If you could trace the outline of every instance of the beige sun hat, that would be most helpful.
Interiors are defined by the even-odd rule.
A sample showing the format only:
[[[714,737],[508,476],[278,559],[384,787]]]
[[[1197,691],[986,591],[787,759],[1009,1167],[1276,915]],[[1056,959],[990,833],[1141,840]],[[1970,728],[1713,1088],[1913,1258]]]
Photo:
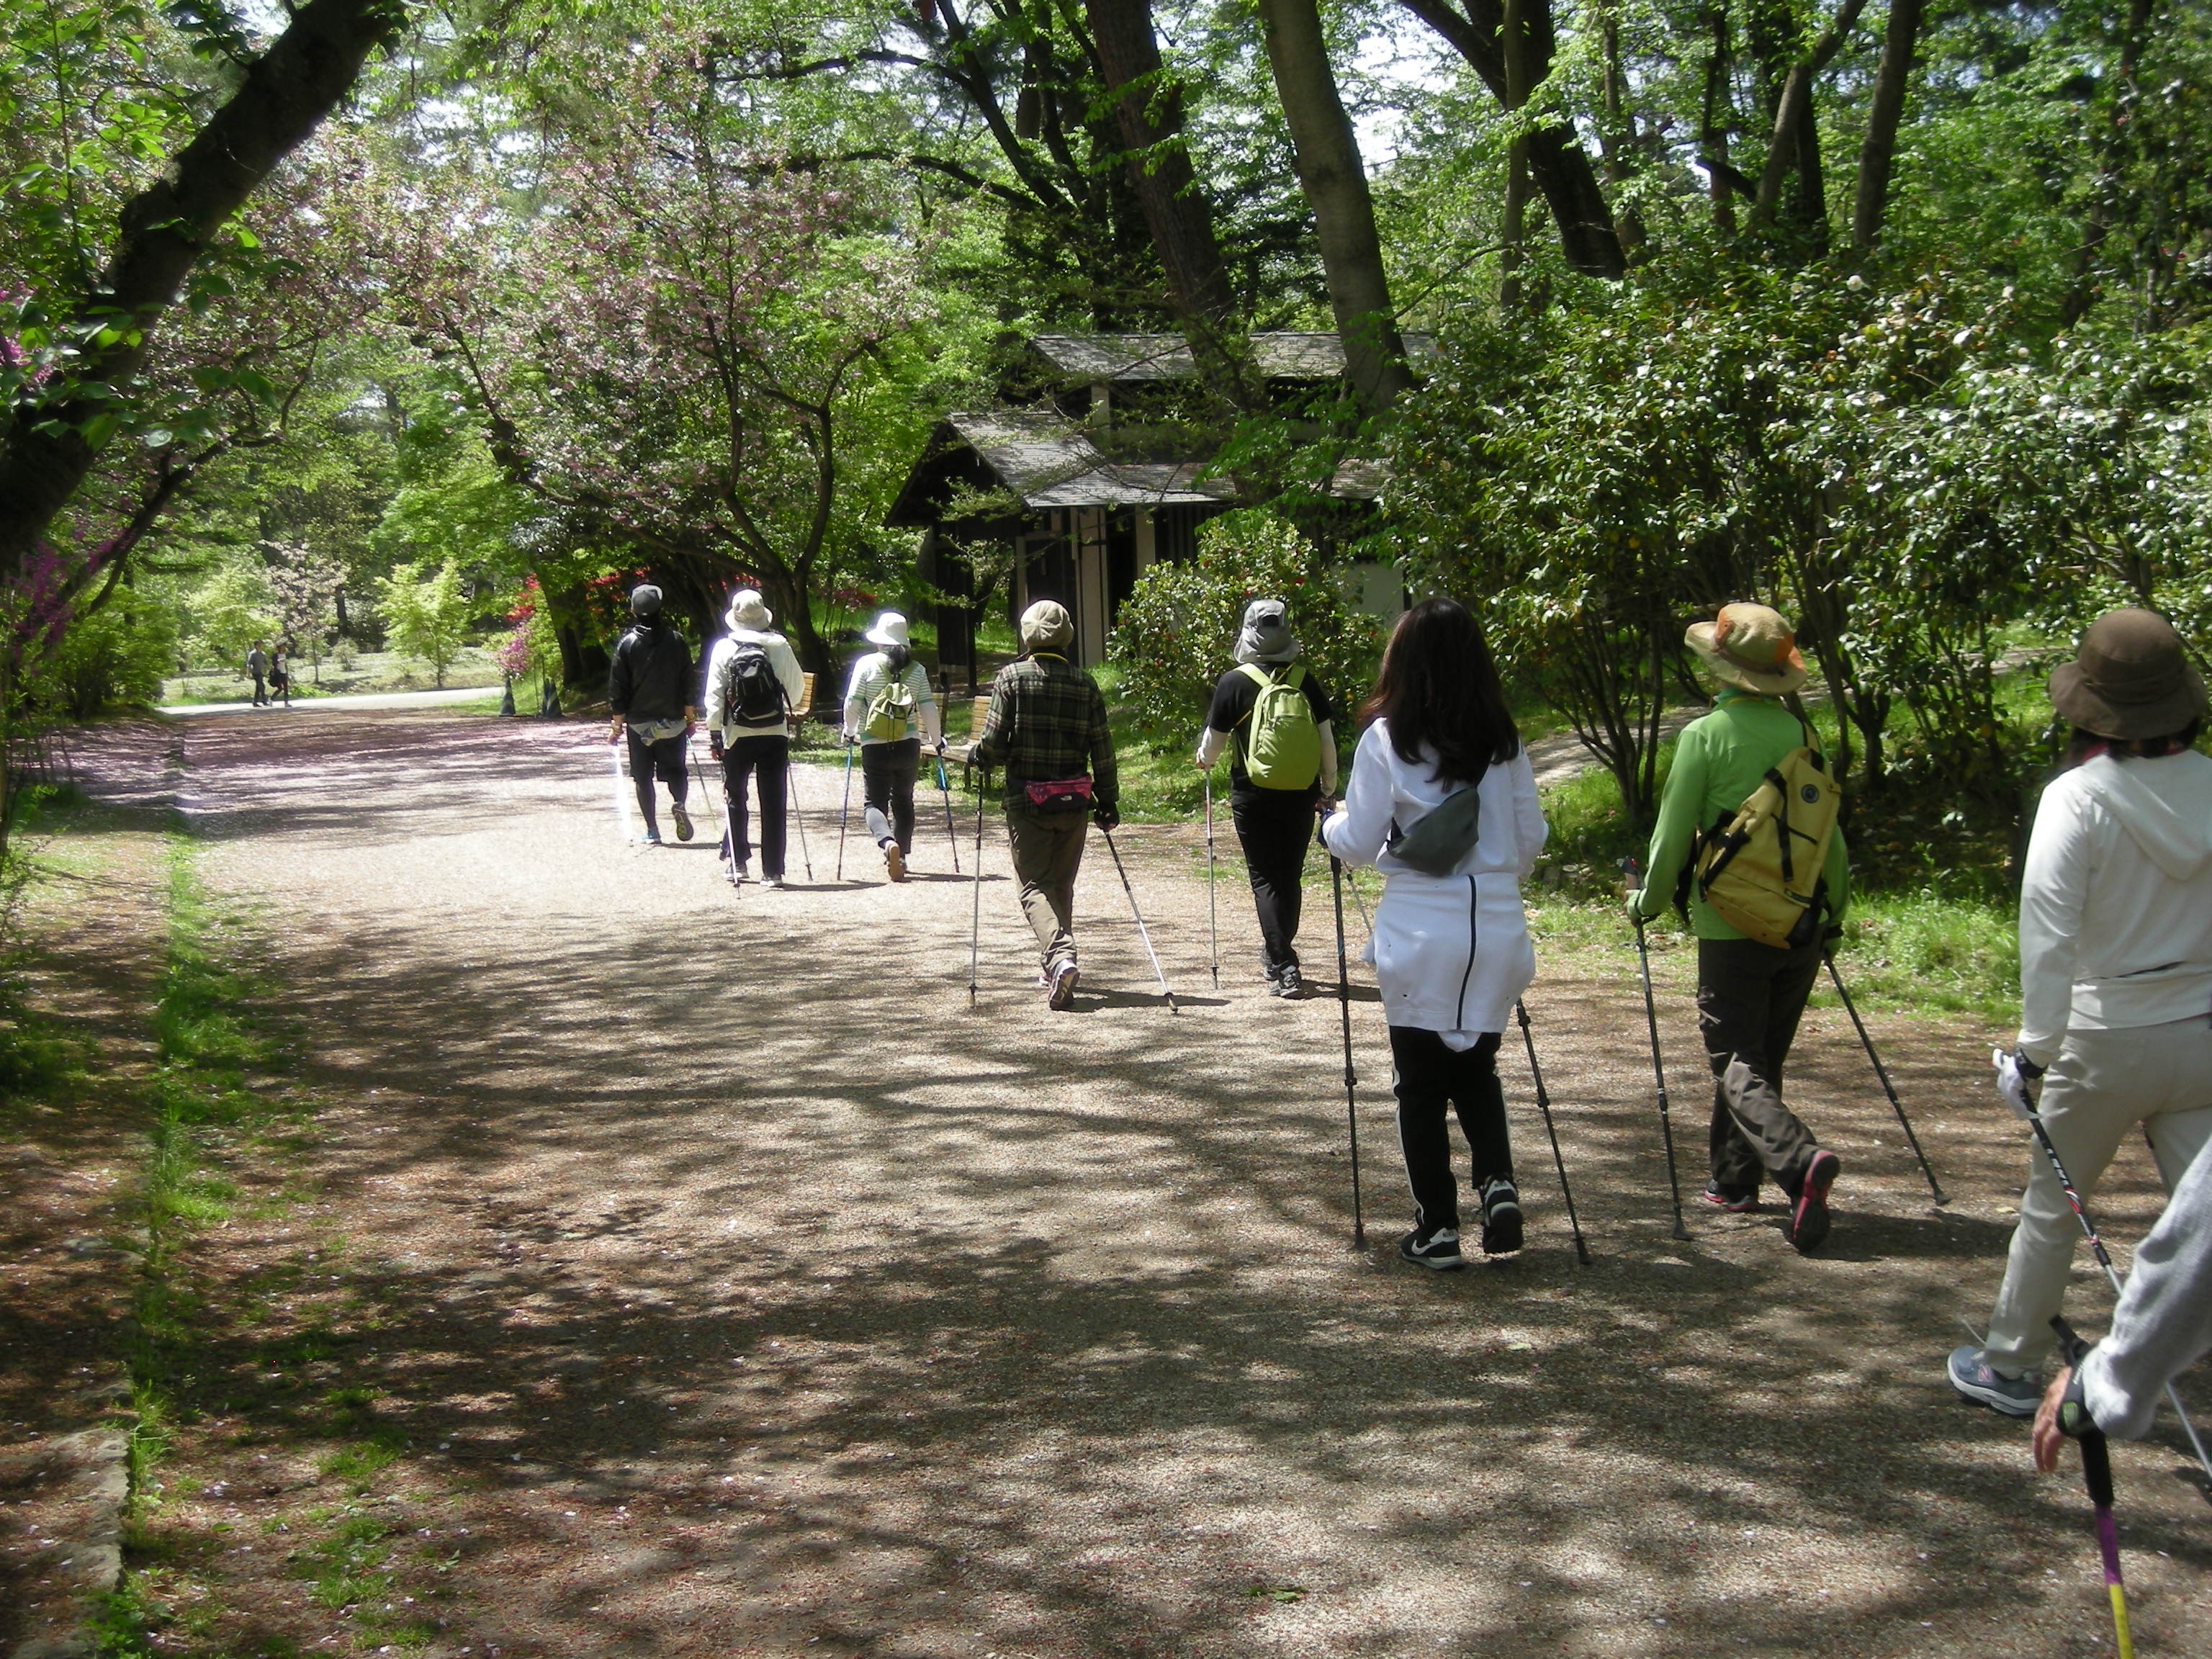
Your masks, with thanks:
[[[757,591],[750,589],[739,589],[733,594],[725,619],[730,627],[761,630],[769,628],[773,622],[773,614]]]
[[[1073,638],[1073,621],[1066,609],[1056,601],[1042,599],[1027,608],[1021,616],[1019,628],[1021,643],[1026,652],[1064,653]]]
[[[2108,612],[2094,622],[2084,633],[2075,661],[2057,666],[2048,678],[2048,690],[2054,707],[2072,726],[2100,736],[2128,740],[2168,737],[2179,732],[2206,713],[2206,690],[2203,679],[2189,663],[2184,643],[2168,621],[2145,609],[2126,608]]]
[[[872,628],[863,637],[869,642],[882,647],[910,647],[908,619],[899,613],[887,611],[880,614]]]
[[[1796,646],[1794,632],[1787,620],[1773,608],[1753,603],[1736,603],[1722,606],[1714,622],[1694,623],[1686,631],[1685,641],[1717,678],[1741,689],[1763,696],[1779,696],[1800,688],[1808,678],[1804,663]]]

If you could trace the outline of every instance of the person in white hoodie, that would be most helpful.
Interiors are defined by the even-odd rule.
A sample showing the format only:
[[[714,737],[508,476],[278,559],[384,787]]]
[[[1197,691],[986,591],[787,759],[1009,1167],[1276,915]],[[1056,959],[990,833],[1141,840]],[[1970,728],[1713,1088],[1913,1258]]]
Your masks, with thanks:
[[[773,629],[773,615],[757,591],[741,588],[733,595],[725,619],[729,631],[712,646],[706,669],[704,700],[711,755],[723,766],[728,829],[723,853],[732,886],[748,878],[752,849],[747,805],[748,781],[758,792],[763,889],[780,888],[786,875],[787,787],[790,775],[789,720],[803,694],[804,678],[793,650],[782,635]]]
[[[1387,647],[1376,688],[1360,712],[1370,720],[1358,744],[1343,806],[1322,822],[1322,844],[1344,863],[1375,866],[1386,878],[1370,945],[1389,1027],[1401,1139],[1415,1208],[1414,1225],[1397,1246],[1401,1258],[1443,1271],[1464,1265],[1445,1113],[1454,1107],[1470,1146],[1470,1187],[1481,1200],[1483,1252],[1499,1255],[1520,1249],[1523,1231],[1496,1057],[1508,1018],[1535,970],[1521,892],[1548,835],[1531,771],[1479,622],[1455,600],[1424,600],[1401,617]]]
[[[2142,1125],[2170,1191],[2212,1137],[2212,761],[2192,749],[2206,709],[2205,689],[2172,626],[2152,612],[2132,609],[2106,613],[2087,629],[2075,659],[2050,676],[2051,700],[2073,728],[2069,768],[2048,785],[2039,805],[2024,868],[2020,915],[2022,1021],[2010,1064],[2027,1080],[2044,1079],[2039,1115],[2079,1192],[2088,1198],[2126,1135]],[[1954,1350],[1947,1370],[1959,1393],[2012,1416],[2032,1416],[2044,1390],[2035,1374],[2053,1340],[2049,1321],[2061,1310],[2078,1230],[2049,1160],[2031,1145],[2029,1178],[1985,1344]]]
[[[944,753],[940,712],[934,699],[927,669],[912,656],[907,619],[899,613],[885,611],[863,638],[878,649],[855,660],[848,682],[843,712],[843,741],[860,744],[866,823],[884,859],[888,876],[892,882],[904,881],[907,855],[912,851],[915,820],[914,798],[923,740],[931,744],[940,759]]]

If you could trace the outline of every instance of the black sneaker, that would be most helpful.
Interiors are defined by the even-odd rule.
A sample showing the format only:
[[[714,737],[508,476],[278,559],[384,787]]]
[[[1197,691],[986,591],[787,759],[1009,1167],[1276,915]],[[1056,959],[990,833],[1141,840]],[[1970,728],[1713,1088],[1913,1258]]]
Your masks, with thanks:
[[[1286,999],[1301,997],[1303,989],[1300,970],[1296,964],[1287,964],[1275,971],[1272,976],[1272,988],[1273,995]]]
[[[1397,1248],[1401,1259],[1440,1271],[1457,1270],[1465,1265],[1456,1230],[1444,1227],[1425,1231],[1418,1228],[1401,1237]]]
[[[1510,1254],[1523,1248],[1523,1220],[1515,1184],[1508,1179],[1494,1179],[1485,1187],[1481,1196],[1484,1216],[1480,1247],[1486,1255]]]
[[[1731,1213],[1745,1213],[1755,1211],[1760,1206],[1757,1189],[1744,1190],[1725,1187],[1715,1180],[1708,1180],[1701,1195],[1705,1203]]]
[[[1840,1171],[1840,1161],[1833,1152],[1817,1149],[1805,1168],[1793,1206],[1788,1236],[1790,1243],[1802,1253],[1809,1253],[1825,1239],[1830,1230],[1830,1215],[1826,1201],[1830,1188]]]
[[[684,802],[671,800],[672,812],[678,841],[688,842],[692,839],[694,831],[692,821]]]

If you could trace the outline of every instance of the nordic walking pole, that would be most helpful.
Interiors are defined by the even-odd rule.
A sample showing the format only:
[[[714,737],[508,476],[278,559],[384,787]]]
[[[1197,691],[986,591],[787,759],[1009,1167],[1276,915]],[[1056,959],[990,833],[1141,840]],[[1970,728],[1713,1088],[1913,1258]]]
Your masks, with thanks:
[[[949,782],[941,754],[934,757],[937,778],[944,804],[947,826],[948,842],[951,847],[955,875],[960,873],[957,855],[957,838],[949,792]]]
[[[1339,991],[1354,1213],[1354,1249],[1365,1251],[1357,1126],[1356,1087],[1349,1006],[1348,963],[1343,917],[1343,874],[1341,862],[1332,852],[1330,858],[1339,975]]]
[[[980,904],[984,820],[984,796],[988,780],[988,769],[982,783],[976,786],[976,816],[973,890],[971,904],[971,959],[969,992],[971,1010],[975,1007],[977,997],[980,929]],[[969,771],[969,782],[975,781],[972,765]]]
[[[1530,1023],[1524,1002],[1516,998],[1516,1012],[1528,1054],[1537,1103],[1547,1129],[1570,1219],[1578,1263],[1589,1266],[1591,1260],[1581,1231],[1551,1112],[1547,1091],[1544,1084],[1533,1042]]]
[[[795,765],[787,747],[787,810],[797,826],[802,850],[802,858],[809,883],[813,881],[811,862],[811,853],[808,847],[803,811],[797,799]]]
[[[1218,988],[1218,947],[1215,886],[1216,866],[1212,785],[1212,773],[1209,767],[1205,775],[1205,819],[1209,921],[1210,968],[1212,987]]]
[[[1824,945],[1822,954],[1830,978],[1848,1013],[1931,1189],[1935,1204],[1947,1206],[1949,1200],[1936,1178],[1897,1093],[1854,1004],[1838,972],[1832,949]]]
[[[1673,1238],[1687,1242],[1691,1237],[1684,1221],[1674,1150],[1671,1133],[1671,1118],[1656,1018],[1656,1008],[1644,921],[1640,917],[1633,918],[1647,1017],[1673,1209]],[[1633,859],[1623,860],[1621,866],[1631,882],[1641,889],[1640,867]]]
[[[617,820],[621,839],[626,843],[635,839],[629,796],[624,790],[621,753],[617,737],[611,735],[608,739]]]
[[[2090,1247],[2117,1297],[2123,1290],[2122,1279],[2040,1116],[2027,1096],[2024,1082],[2015,1090],[2006,1087],[2002,1063],[2011,1058],[2002,1049],[1992,1049],[1992,1058],[2000,1073],[1998,1091],[2009,1107],[2029,1122]],[[2165,1393],[2212,1488],[2212,1462],[2176,1389],[2169,1381]]]
[[[848,817],[853,754],[855,745],[848,741],[845,746],[843,800],[841,808],[840,831],[836,879],[842,882],[842,866]]]
[[[1101,824],[1100,829],[1115,863],[1146,951],[1160,984],[1164,997],[1172,1013],[1179,1013],[1179,1007],[1167,981],[1133,896],[1133,892],[1110,832]]]
[[[2131,1659],[2133,1655],[2113,1512],[2114,1493],[2106,1435],[2092,1429],[2080,1436],[2085,1480],[2092,1501],[2104,1580],[2110,1598],[2119,1659]],[[2068,1365],[2078,1367],[2087,1352],[2087,1346],[2061,1316],[2054,1316],[2051,1322],[2058,1337],[2063,1355]]]

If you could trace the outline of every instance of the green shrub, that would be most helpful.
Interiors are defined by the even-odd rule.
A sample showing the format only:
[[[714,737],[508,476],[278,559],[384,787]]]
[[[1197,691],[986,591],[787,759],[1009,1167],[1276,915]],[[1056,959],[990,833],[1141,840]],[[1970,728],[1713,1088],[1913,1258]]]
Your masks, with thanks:
[[[1122,667],[1119,698],[1142,728],[1164,734],[1197,732],[1220,674],[1228,668],[1246,604],[1256,597],[1282,598],[1310,670],[1346,711],[1370,684],[1381,641],[1376,620],[1354,611],[1336,576],[1290,523],[1265,511],[1252,508],[1221,515],[1200,527],[1199,557],[1187,564],[1157,564],[1139,576],[1110,640],[1109,657]]]

